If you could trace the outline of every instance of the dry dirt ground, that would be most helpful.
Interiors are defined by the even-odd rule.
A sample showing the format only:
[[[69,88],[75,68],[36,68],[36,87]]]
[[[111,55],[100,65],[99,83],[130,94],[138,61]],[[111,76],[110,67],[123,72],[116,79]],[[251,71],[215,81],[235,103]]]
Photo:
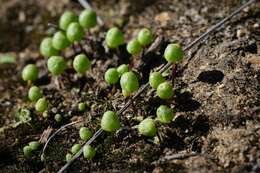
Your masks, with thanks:
[[[130,63],[134,70],[138,71],[140,75],[140,83],[145,83],[150,70],[164,62],[162,55],[167,43],[174,42],[179,42],[184,46],[204,32],[210,26],[226,16],[241,4],[239,0],[132,0],[106,0],[92,1],[93,6],[105,24],[104,28],[98,27],[88,33],[86,45],[90,45],[87,52],[92,61],[92,69],[84,77],[78,77],[71,67],[59,78],[61,89],[56,87],[46,69],[46,59],[40,56],[38,50],[39,43],[43,37],[53,32],[53,28],[47,27],[48,22],[56,23],[61,13],[67,10],[73,10],[78,13],[82,8],[76,1],[64,0],[27,0],[0,0],[0,53],[13,53],[17,58],[16,64],[0,64],[0,173],[7,173],[56,172],[65,162],[65,155],[73,144],[79,141],[78,130],[83,124],[72,127],[61,133],[51,142],[47,150],[45,161],[41,163],[39,150],[32,158],[24,158],[22,148],[29,142],[33,140],[39,140],[48,128],[55,130],[62,125],[74,120],[83,118],[85,126],[91,128],[93,132],[99,128],[99,124],[102,113],[108,109],[118,110],[127,100],[120,94],[120,86],[108,87],[102,78],[107,67],[113,67],[123,63]],[[137,117],[155,116],[156,107],[165,102],[158,99],[152,91],[146,92],[121,116],[123,128],[114,135],[103,134],[93,143],[97,150],[97,156],[90,162],[82,158],[74,163],[67,172],[75,173],[84,172],[151,172],[155,173],[176,172],[186,173],[221,172],[241,173],[246,172],[260,172],[260,25],[260,3],[251,6],[218,30],[218,32],[209,36],[205,42],[194,47],[186,53],[185,59],[192,58],[188,65],[186,60],[181,63],[176,77],[174,86],[175,90],[175,97],[167,103],[176,108],[176,120],[168,125],[159,126],[159,133],[161,141],[156,143],[139,135],[134,127],[138,124]],[[119,51],[106,53],[102,45],[105,31],[110,27],[115,25],[119,27],[124,31],[127,40],[133,38],[141,27],[150,28],[156,35],[164,38],[158,49],[141,57],[130,57],[125,50],[125,46],[121,47]],[[39,113],[35,112],[33,104],[28,101],[27,97],[28,85],[21,80],[21,70],[27,63],[34,63],[40,68],[40,79],[35,83],[42,88],[51,105],[49,110],[50,118],[44,119]],[[30,109],[32,120],[28,123],[19,123],[17,118],[21,113],[22,108]],[[85,101],[88,105],[88,110],[83,113],[78,112],[76,108],[79,101]],[[56,123],[53,117],[57,112],[63,115],[62,123]],[[68,56],[67,61],[71,63],[72,58]]]

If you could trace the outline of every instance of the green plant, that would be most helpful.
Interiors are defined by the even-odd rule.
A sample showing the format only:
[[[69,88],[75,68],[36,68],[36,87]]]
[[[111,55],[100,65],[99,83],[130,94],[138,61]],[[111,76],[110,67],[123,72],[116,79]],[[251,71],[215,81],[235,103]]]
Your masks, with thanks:
[[[66,68],[66,63],[63,57],[59,56],[53,56],[49,58],[47,64],[48,69],[52,74],[56,76],[61,74],[62,73],[63,73]]]
[[[134,39],[130,41],[127,45],[127,49],[128,53],[132,54],[133,55],[139,54],[140,53],[142,49],[141,45],[138,41],[137,39]]]
[[[52,38],[48,37],[46,38],[44,38],[41,43],[40,46],[40,51],[41,55],[46,56],[44,57],[49,57],[53,56],[58,55],[58,50],[54,48]]]
[[[132,94],[131,93],[124,90],[122,90],[122,94],[124,97],[128,97]]]
[[[0,57],[0,65],[7,64],[16,64],[17,63],[17,59],[15,55],[11,53],[6,53],[2,54],[1,52]]]
[[[84,54],[80,54],[76,56],[73,61],[73,66],[76,72],[83,74],[84,73],[88,70],[90,69],[91,65],[91,63],[87,56]]]
[[[80,41],[84,36],[84,31],[82,27],[81,27],[79,23],[75,22],[74,22],[70,24],[67,29],[66,34],[69,41],[72,42]]]
[[[59,23],[59,27],[63,30],[67,30],[68,27],[71,23],[79,21],[78,20],[78,18],[76,14],[75,14],[71,11],[67,11],[65,12],[64,12],[60,18]]]
[[[44,118],[48,118],[49,115],[47,110],[45,110],[42,114],[42,115]]]
[[[178,44],[169,44],[166,48],[164,54],[165,59],[169,62],[173,63],[177,63],[182,60],[184,53],[180,45]]]
[[[89,29],[95,26],[96,26],[97,22],[97,17],[96,12],[90,9],[85,9],[87,10],[82,11],[79,17],[79,21],[80,25],[84,28]]]
[[[26,157],[30,157],[31,156],[33,151],[31,147],[29,146],[25,146],[23,149],[24,156]]]
[[[74,144],[71,149],[71,152],[73,155],[79,152],[81,148],[81,145],[79,144]]]
[[[154,120],[150,118],[147,118],[140,122],[139,126],[138,124],[138,129],[139,133],[145,136],[150,137],[154,137],[156,134],[157,130]]]
[[[67,37],[66,38],[66,34],[62,31],[59,31],[55,33],[52,39],[52,45],[55,49],[59,50],[63,50],[69,46],[70,44],[70,43]],[[58,55],[56,54],[50,54],[49,56]]]
[[[165,105],[162,105],[158,108],[157,109],[156,114],[159,121],[163,123],[169,123],[173,120],[174,114],[172,109]]]
[[[25,108],[20,108],[16,111],[15,116],[16,120],[21,122],[26,123],[30,122],[32,119],[30,110],[29,110]]]
[[[120,128],[120,121],[118,116],[115,112],[111,111],[106,111],[103,115],[102,119],[101,120],[101,128],[105,131],[110,132],[114,132]]]
[[[86,104],[82,102],[81,101],[78,105],[78,110],[82,112],[86,110]]]
[[[43,97],[43,95],[42,91],[39,87],[35,86],[32,86],[29,90],[28,94],[28,98],[32,101],[36,101],[42,97]]]
[[[119,73],[118,73],[116,68],[110,68],[105,72],[105,76],[104,77],[106,82],[111,85],[117,83],[119,79]]]
[[[151,74],[150,72],[149,81],[150,86],[154,89],[158,89],[157,88],[159,85],[160,84],[164,82],[165,82],[165,80],[161,73],[157,72],[153,72]]]
[[[142,46],[146,46],[152,42],[153,40],[153,36],[152,32],[148,29],[147,28],[143,28],[143,29],[139,31],[138,36],[138,41]]]
[[[79,132],[80,138],[85,141],[86,141],[91,138],[92,134],[90,130],[89,129],[85,127],[81,127]]]
[[[162,99],[169,99],[173,96],[174,92],[173,94],[173,89],[172,85],[168,82],[167,81],[162,83],[157,87],[157,95]]]
[[[114,28],[109,29],[106,35],[105,41],[109,49],[110,48],[116,48],[123,44],[124,42],[124,36],[122,32],[116,27],[112,27]]]
[[[117,67],[117,71],[119,74],[119,76],[122,76],[123,73],[124,75],[124,73],[129,71],[129,65],[127,64],[121,64],[121,65]]]
[[[69,153],[67,153],[66,156],[66,161],[68,162],[72,159],[73,155]]]
[[[61,122],[62,121],[62,117],[61,114],[55,114],[54,118],[56,122]]]
[[[45,98],[42,98],[38,99],[38,100],[35,105],[35,110],[39,112],[43,112],[47,109],[48,105],[48,103],[46,99]]]
[[[39,149],[40,145],[41,144],[37,141],[33,141],[29,143],[29,148],[30,146],[33,151],[34,151]]]
[[[83,154],[84,158],[88,159],[89,160],[90,160],[95,156],[96,152],[94,148],[89,145],[85,145],[83,148]]]
[[[38,77],[38,72],[39,74],[38,69],[34,64],[29,64],[27,65],[23,68],[22,75],[22,77],[24,81],[35,81]]]
[[[139,86],[138,78],[137,77],[134,72],[130,71],[131,72],[127,72],[122,75],[120,80],[120,84],[122,89],[123,90],[129,93],[131,93],[137,90],[138,90]]]

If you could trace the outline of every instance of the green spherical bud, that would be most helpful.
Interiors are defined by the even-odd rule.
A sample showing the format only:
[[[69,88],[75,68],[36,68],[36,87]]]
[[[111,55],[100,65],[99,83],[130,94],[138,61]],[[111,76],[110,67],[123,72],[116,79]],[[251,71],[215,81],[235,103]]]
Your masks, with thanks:
[[[109,68],[106,72],[104,77],[106,82],[111,85],[117,83],[119,79],[119,74],[116,69],[117,68]]]
[[[39,112],[43,112],[47,109],[48,105],[48,103],[46,99],[45,98],[42,98],[38,99],[38,100],[35,105],[35,110]]]
[[[33,151],[34,151],[39,149],[40,145],[41,144],[37,141],[33,141],[29,143],[29,148],[30,146]]]
[[[30,157],[32,155],[32,151],[33,151],[31,147],[29,146],[25,146],[23,149],[24,156],[26,157]]]
[[[167,106],[165,105],[161,105],[157,110],[156,112],[158,120],[163,123],[170,123],[172,120],[174,116],[173,110]]]
[[[173,63],[177,63],[182,60],[184,53],[180,45],[178,44],[169,44],[166,48],[164,54],[165,59],[169,62]]]
[[[52,44],[55,49],[59,50],[63,50],[69,46],[70,44],[70,43],[66,36],[64,32],[60,31],[59,31],[55,33],[52,39]],[[54,55],[49,55],[52,56]]]
[[[82,112],[86,110],[86,104],[82,102],[78,104],[78,110]]]
[[[114,28],[109,29],[109,31],[107,32],[105,40],[108,47],[109,48],[116,48],[123,44],[124,42],[124,36],[122,32],[116,27],[112,27]]]
[[[22,77],[24,81],[35,81],[38,77],[38,72],[39,74],[38,69],[34,64],[29,64],[27,65],[23,68],[22,75]]]
[[[85,127],[81,127],[79,133],[81,139],[85,141],[89,140],[90,139],[92,135],[91,131],[87,128]]]
[[[41,55],[46,56],[44,57],[48,57],[58,55],[58,50],[53,47],[53,45],[52,38],[47,37],[49,38],[44,38],[41,43],[40,46],[40,51]]]
[[[54,118],[56,122],[61,122],[62,121],[62,117],[61,114],[55,114]]]
[[[47,110],[45,110],[42,114],[42,115],[44,118],[48,118],[49,115]]]
[[[66,156],[66,161],[69,162],[73,157],[73,155],[69,153],[67,153]]]
[[[85,158],[89,160],[90,160],[94,157],[96,152],[94,148],[89,145],[85,145],[83,148],[83,154],[84,158]]]
[[[127,72],[125,73],[121,76],[120,83],[122,90],[124,90],[129,93],[131,93],[137,90],[138,90],[139,86],[138,78],[137,77],[134,72],[130,71],[131,72]]]
[[[79,23],[73,22],[75,23],[71,23],[68,28],[66,32],[67,37],[70,42],[74,42],[79,41],[84,37],[84,31],[82,27],[81,27]]]
[[[94,27],[97,23],[97,17],[96,12],[90,9],[87,9],[82,12],[81,13],[79,17],[79,22],[82,27],[88,29]]]
[[[43,95],[42,91],[39,87],[35,86],[32,86],[29,90],[28,94],[28,98],[32,101],[36,101],[42,97]]]
[[[79,21],[78,20],[78,19],[77,15],[70,11],[65,11],[67,12],[64,12],[60,18],[59,23],[59,27],[63,30],[67,30],[68,27],[71,23]]]
[[[117,131],[120,127],[120,121],[118,116],[115,112],[111,111],[106,111],[103,115],[102,119],[101,120],[101,128],[105,131],[109,132],[113,132]]]
[[[157,89],[158,85],[164,82],[165,82],[165,80],[161,73],[157,72],[154,72],[150,74],[149,78],[149,82],[150,86],[154,89]]]
[[[71,149],[71,153],[74,155],[78,153],[80,151],[81,147],[81,145],[79,144],[74,144]]]
[[[90,61],[87,57],[87,56],[83,54],[81,54],[77,55],[74,59],[73,64],[73,68],[74,68],[76,72],[83,74],[84,73],[88,70],[89,70],[91,66],[91,62]]]
[[[147,28],[143,28],[143,29],[139,31],[138,36],[138,41],[142,46],[146,46],[152,42],[153,40],[153,36],[152,32],[148,29]]]
[[[170,99],[173,95],[173,89],[172,85],[168,82],[164,82],[160,84],[157,88],[157,95],[162,99]]]
[[[52,74],[56,76],[57,75],[59,75],[63,73],[66,68],[66,63],[63,57],[59,56],[53,56],[49,58],[47,64],[48,69]]]
[[[119,74],[119,76],[122,76],[123,73],[124,75],[124,73],[129,71],[129,65],[127,64],[121,64],[118,68],[117,66],[117,71]]]
[[[134,39],[130,41],[127,45],[127,50],[129,54],[135,55],[140,53],[142,49],[141,45],[138,41],[137,39]]]
[[[150,137],[154,137],[156,134],[157,130],[154,120],[150,118],[147,118],[145,119],[141,122],[140,123],[138,126],[138,129],[139,133],[145,136]]]

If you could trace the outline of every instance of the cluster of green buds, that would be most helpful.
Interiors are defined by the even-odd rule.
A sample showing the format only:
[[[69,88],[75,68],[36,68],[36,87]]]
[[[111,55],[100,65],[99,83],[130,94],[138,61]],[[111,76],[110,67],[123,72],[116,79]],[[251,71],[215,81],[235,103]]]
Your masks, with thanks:
[[[134,55],[139,54],[141,51],[143,47],[145,47],[150,44],[153,40],[153,36],[152,32],[148,29],[146,28],[144,28],[140,30],[137,37],[133,39],[128,42],[126,48],[129,54]],[[108,48],[113,49],[115,49],[124,44],[125,40],[123,33],[119,28],[115,27],[109,29],[106,35],[105,41]]]
[[[89,29],[95,26],[97,22],[97,17],[95,12],[89,9],[84,11],[78,16],[70,11],[65,12],[60,18],[59,23],[59,30],[51,37],[44,38],[41,43],[40,48],[40,52],[43,56],[48,57],[47,66],[50,73],[55,76],[61,75],[67,69],[67,64],[64,57],[59,56],[60,51],[64,50],[76,42],[80,42],[85,35],[84,30]],[[110,68],[105,72],[104,79],[109,85],[113,85],[119,82],[122,90],[122,93],[126,98],[139,89],[139,83],[137,74],[129,69],[129,64],[123,64],[116,68]],[[154,137],[157,132],[156,122],[165,123],[170,123],[174,118],[174,113],[173,109],[165,105],[161,105],[156,112],[157,118],[153,119],[149,117],[140,122],[138,129],[139,133],[148,137]],[[149,83],[152,88],[156,90],[157,96],[162,99],[168,99],[172,98],[174,94],[172,85],[160,72],[151,72],[149,79]],[[126,49],[130,55],[137,55],[154,40],[152,32],[148,28],[144,28],[139,31],[138,36],[127,43]],[[119,118],[116,112],[110,111],[106,111],[103,115],[101,121],[101,129],[107,132],[116,132],[121,127]],[[125,40],[123,32],[118,27],[113,27],[106,32],[105,43],[109,49],[115,49],[124,44]],[[31,101],[35,102],[35,109],[39,112],[46,113],[48,106],[48,101],[43,96],[42,90],[36,86],[32,86],[29,91],[28,96]],[[167,62],[176,64],[182,60],[184,52],[179,44],[169,44],[165,50],[164,55]],[[85,54],[79,54],[74,57],[72,65],[75,71],[79,74],[84,74],[91,66],[91,62]],[[22,77],[25,81],[35,81],[38,77],[38,70],[36,66],[32,64],[28,64],[23,70]],[[84,145],[83,150],[84,158],[91,160],[95,155],[96,151],[91,145]],[[82,127],[79,131],[79,137],[84,141],[88,140],[92,137],[92,133],[87,127]],[[66,161],[70,161],[80,150],[82,144],[74,144],[69,153],[66,154]],[[24,147],[24,153],[27,157],[37,147],[35,142]],[[86,110],[86,104],[82,102],[78,104],[78,110],[82,112]],[[62,116],[60,114],[56,114],[54,118],[58,122],[62,121]]]
[[[138,78],[135,72],[131,71],[129,71],[129,67],[127,64],[123,64],[116,68],[109,68],[106,72],[104,76],[106,82],[110,85],[116,84],[119,80],[120,78],[120,85],[122,89],[122,94],[126,97],[130,96],[131,94],[139,89],[139,85]],[[135,55],[141,52],[142,48],[150,44],[153,40],[153,36],[152,32],[148,29],[144,28],[139,31],[137,38],[133,39],[128,43],[126,48],[129,54]],[[113,49],[113,48],[117,48],[124,43],[124,36],[122,32],[116,27],[113,27],[107,32],[105,41],[108,48]]]
[[[57,76],[63,73],[67,66],[65,60],[62,56],[58,56],[59,52],[64,50],[76,42],[80,42],[83,38],[85,33],[84,30],[87,30],[96,26],[97,22],[97,17],[94,11],[90,9],[85,9],[87,10],[82,11],[79,16],[71,11],[67,11],[63,13],[59,20],[59,30],[51,37],[44,38],[41,43],[40,48],[40,53],[45,57],[49,58],[47,65],[48,69],[52,75]],[[87,56],[83,54],[78,54],[80,55],[75,56],[73,63],[73,67],[77,73],[84,74],[90,67],[90,62]]]
[[[156,90],[158,96],[162,99],[170,99],[173,95],[174,94],[172,85],[168,80],[167,82],[160,72],[152,72],[149,77],[149,83],[152,88]],[[183,56],[183,51],[179,44],[169,44],[166,48],[164,54],[165,59],[170,63],[174,63],[175,64],[182,60]]]
[[[153,137],[155,136],[157,132],[156,121],[153,119],[149,117],[140,122],[139,126],[138,124],[138,129],[139,133],[145,136],[149,137]],[[156,120],[157,120],[161,123],[170,123],[174,118],[174,113],[173,109],[165,105],[161,105],[158,109],[157,107],[156,116],[157,114]]]
[[[96,152],[95,148],[93,148],[93,147],[89,145],[85,145],[84,147],[83,145],[83,154],[84,158],[89,159],[87,160],[91,160],[94,157]],[[89,129],[85,127],[81,127],[79,131],[79,135],[82,140],[85,141],[89,140],[91,138],[93,134],[92,133]],[[70,152],[66,154],[66,158],[65,156],[67,162],[69,162],[73,157],[73,156],[79,152],[81,148],[81,145],[79,144],[74,144],[71,148]]]
[[[45,118],[49,117],[48,116],[48,106],[49,104],[46,98],[44,98],[42,90],[38,87],[37,86],[33,86],[29,89],[28,93],[28,97],[30,101],[35,102],[35,110],[38,112],[42,113],[42,116]],[[57,114],[59,113],[55,114],[54,118],[56,121],[57,122],[61,122],[62,118],[61,114]]]
[[[137,38],[135,38],[128,42],[127,46],[127,50],[129,54],[133,55],[137,55],[138,54],[142,51],[142,48],[147,46],[147,45],[151,44],[153,40],[153,36],[152,32],[148,29],[146,28],[144,28],[140,30],[138,34]]]
[[[162,74],[158,72],[152,72],[149,77],[149,83],[152,88],[156,90],[157,96],[162,99],[170,99],[174,95],[173,88],[172,84],[164,78]],[[169,44],[166,48],[164,54],[164,56],[167,62],[176,64],[182,60],[184,54],[182,49],[180,45],[178,44]],[[154,121],[152,118],[146,118],[139,124],[138,129],[139,133],[145,136],[151,137],[155,136],[157,131],[155,119]],[[161,123],[170,123],[174,118],[174,113],[173,109],[165,105],[161,105],[161,106],[157,108],[156,114],[157,116],[156,120],[157,120]]]
[[[96,26],[97,21],[97,17],[95,12],[94,11],[90,9],[85,9],[87,10],[82,11],[78,17],[75,13],[71,11],[67,11],[62,14],[59,20],[59,31],[58,31],[51,37],[44,38],[40,46],[40,51],[43,56],[48,57],[54,56],[58,55],[59,51],[61,51],[65,49],[75,42],[80,41],[84,36],[84,31],[85,29],[89,29]]]
[[[48,107],[48,101],[43,97],[43,93],[41,89],[37,86],[33,86],[29,89],[28,93],[28,97],[30,101],[35,102],[35,109],[37,112],[41,112],[42,113],[46,111]]]
[[[79,41],[83,38],[84,34],[84,29],[89,29],[95,26],[97,22],[97,17],[95,12],[91,9],[87,9],[82,11],[79,17],[74,13],[70,11],[66,11],[60,18],[59,23],[59,30],[51,37],[47,37],[43,39],[40,45],[40,53],[44,56],[48,58],[47,65],[49,71],[53,76],[57,76],[62,74],[65,70],[67,68],[67,64],[64,57],[58,55],[60,51],[62,51],[68,47],[75,42]],[[47,118],[47,114],[46,110],[48,106],[48,102],[45,97],[43,99],[43,94],[40,88],[36,86],[30,88],[28,93],[28,97],[31,101],[36,102],[35,107],[36,111],[44,113]],[[90,69],[91,63],[87,56],[83,54],[80,54],[75,56],[73,63],[73,67],[77,73],[83,74]],[[29,64],[24,67],[22,74],[22,80],[32,82],[37,80],[39,72],[38,68],[33,64]],[[55,117],[56,122],[61,120],[61,117],[58,113]]]
[[[116,132],[120,127],[120,121],[118,116],[115,112],[111,111],[106,111],[103,115],[102,119],[101,120],[101,127],[104,131],[114,133],[112,132]],[[95,148],[89,145],[84,145],[83,148],[83,157],[88,160],[90,160],[95,156],[96,152]],[[86,127],[81,127],[79,131],[79,136],[81,140],[85,142],[89,140],[92,136],[93,135],[91,131]],[[71,147],[70,152],[67,153],[65,157],[66,161],[69,162],[73,157],[76,154],[80,151],[81,147],[81,146],[78,142]]]
[[[121,76],[125,73],[129,71],[129,65],[127,64],[123,64],[118,67],[116,68],[109,68],[105,73],[105,74],[104,78],[106,82],[110,85],[116,84],[119,80]]]
[[[116,68],[110,68],[106,71],[105,76],[105,80],[109,85],[116,84],[120,80],[120,85],[124,96],[130,96],[134,92],[139,89],[139,84],[138,79],[136,75],[133,71],[129,71],[129,65],[123,64]],[[171,82],[167,81],[160,72],[152,72],[149,77],[149,83],[152,88],[156,90],[157,96],[162,99],[168,99],[172,98],[174,94],[173,87]],[[142,47],[149,45],[153,40],[153,35],[148,29],[144,28],[139,33],[137,38],[130,41],[127,45],[127,50],[130,54],[134,55],[140,53]],[[120,126],[120,122],[118,117],[115,113],[111,111],[107,111],[103,116],[101,123],[101,128],[106,131],[112,132],[118,130]],[[169,44],[165,50],[164,55],[167,62],[176,64],[182,60],[184,52],[179,44]],[[116,48],[124,43],[124,38],[122,32],[117,28],[113,28],[108,31],[106,38],[106,42],[109,48]],[[151,118],[147,118],[141,122],[138,127],[138,130],[140,134],[151,137],[155,136],[157,131],[156,124],[155,120]],[[170,123],[174,117],[174,113],[173,109],[165,105],[161,105],[156,112],[157,117],[156,120],[162,123]]]
[[[109,85],[116,84],[119,80],[120,78],[120,87],[121,85],[123,95],[127,97],[128,96],[139,89],[139,85],[138,78],[135,72],[131,71],[129,71],[129,67],[127,64],[123,64],[116,68],[109,68],[105,73],[105,77],[104,75],[105,80]]]
[[[23,152],[25,157],[31,157],[33,153],[34,152],[38,150],[40,148],[41,144],[37,141],[33,141],[31,142],[26,146],[23,148]]]

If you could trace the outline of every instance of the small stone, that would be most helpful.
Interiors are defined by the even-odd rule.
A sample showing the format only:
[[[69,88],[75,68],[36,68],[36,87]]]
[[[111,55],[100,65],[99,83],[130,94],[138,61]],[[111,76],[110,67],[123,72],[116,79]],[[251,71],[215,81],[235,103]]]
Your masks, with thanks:
[[[256,23],[252,26],[255,28],[259,28],[259,23]]]
[[[245,29],[238,29],[236,34],[237,38],[241,38],[245,36],[247,32],[247,30]]]

